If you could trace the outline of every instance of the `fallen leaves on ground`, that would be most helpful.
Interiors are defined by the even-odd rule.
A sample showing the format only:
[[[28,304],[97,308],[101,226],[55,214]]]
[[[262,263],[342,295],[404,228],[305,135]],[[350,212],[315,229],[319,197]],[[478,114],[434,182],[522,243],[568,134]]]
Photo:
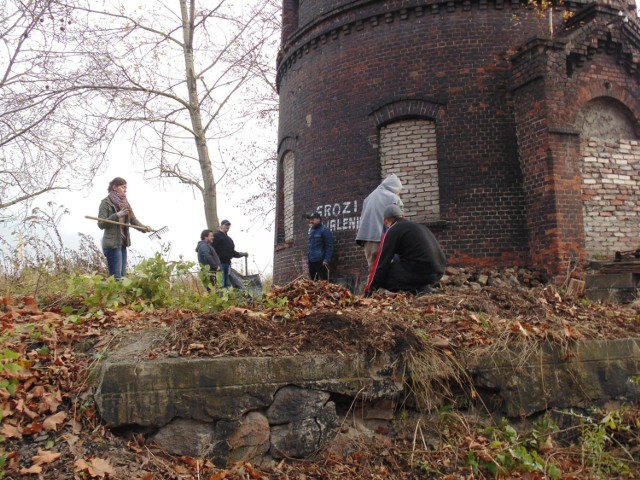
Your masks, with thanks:
[[[268,294],[275,298],[286,296],[289,300],[287,309],[274,307],[268,311],[232,308],[216,314],[201,314],[183,317],[172,324],[171,333],[154,353],[158,355],[203,356],[225,356],[258,355],[266,356],[297,355],[307,352],[322,353],[376,353],[401,348],[403,344],[416,345],[416,331],[423,333],[433,345],[448,348],[480,349],[515,341],[568,343],[581,339],[611,339],[636,335],[640,324],[638,312],[632,308],[562,300],[559,290],[550,286],[535,289],[487,287],[479,291],[464,290],[444,291],[421,297],[405,294],[386,295],[376,294],[371,299],[355,296],[345,288],[330,283],[299,280],[286,289],[279,288]]]
[[[0,301],[0,324],[2,328],[0,360],[1,455],[7,475],[44,479],[85,478],[160,479],[277,479],[334,478],[401,479],[420,478],[427,464],[442,478],[476,478],[456,452],[468,450],[473,441],[479,451],[491,456],[490,445],[467,431],[467,445],[457,445],[456,450],[416,448],[414,436],[361,443],[354,452],[344,457],[326,456],[311,460],[283,462],[277,465],[258,467],[245,463],[219,469],[205,459],[175,458],[137,439],[117,437],[101,423],[91,395],[89,373],[105,352],[115,349],[123,339],[142,330],[161,329],[167,332],[153,353],[154,357],[169,356],[299,355],[311,352],[344,354],[401,351],[419,346],[426,338],[431,346],[447,351],[490,348],[498,344],[553,342],[564,344],[581,339],[611,339],[637,335],[640,316],[634,306],[615,306],[564,299],[561,292],[551,286],[528,289],[487,287],[477,290],[448,288],[423,297],[402,294],[361,297],[338,285],[300,280],[281,288],[276,286],[261,305],[229,308],[219,313],[197,313],[187,310],[171,310],[142,313],[127,309],[104,313],[103,317],[72,321],[57,308],[40,308],[31,296],[19,301],[5,295]],[[555,455],[571,469],[571,456],[563,456],[549,438],[543,445],[545,451]]]
[[[113,476],[115,472],[109,461],[95,457],[88,460],[80,459],[75,462],[75,467],[80,471],[86,471],[91,478],[103,478],[110,475]]]

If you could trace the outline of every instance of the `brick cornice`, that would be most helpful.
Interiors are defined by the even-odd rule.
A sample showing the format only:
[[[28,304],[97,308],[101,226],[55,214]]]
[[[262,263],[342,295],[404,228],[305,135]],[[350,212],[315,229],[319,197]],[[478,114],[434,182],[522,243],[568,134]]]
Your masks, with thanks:
[[[640,25],[621,11],[611,6],[592,4],[567,22],[566,33],[558,40],[564,45],[563,49],[567,54],[567,74],[571,75],[573,69],[579,68],[592,59],[595,55],[604,53],[616,56],[616,61],[625,67],[626,71],[640,83]]]
[[[284,41],[277,58],[277,66],[276,85],[278,92],[282,78],[285,74],[299,59],[330,41],[336,41],[343,37],[351,34],[352,30],[362,30],[366,28],[374,28],[382,24],[389,24],[420,18],[426,15],[438,14],[442,12],[452,12],[458,9],[469,12],[473,7],[484,11],[491,6],[498,10],[505,10],[517,9],[523,6],[529,9],[527,0],[401,0],[384,2],[380,0],[355,0],[319,16],[296,30],[294,34]],[[575,0],[565,3],[565,7],[573,11],[580,9],[589,4],[591,0]],[[374,13],[359,13],[369,7],[374,7],[380,3],[380,9]],[[322,24],[334,22],[330,27],[322,29]],[[340,16],[351,16],[349,20],[340,21]]]
[[[512,66],[510,74],[510,84],[507,89],[512,92],[519,89],[540,78],[544,78],[547,72],[547,51],[550,49],[557,49],[561,47],[548,38],[532,38],[520,47],[515,55],[511,57]]]
[[[576,68],[580,68],[599,54],[615,55],[617,62],[625,67],[626,72],[634,77],[640,84],[640,25],[632,19],[621,14],[619,10],[610,6],[593,4],[583,10],[567,22],[565,31],[552,40],[548,38],[533,38],[522,45],[511,59],[512,65],[510,90],[514,91],[536,79],[546,76],[549,63],[547,59],[549,52],[561,52],[565,56],[566,76],[571,76]]]

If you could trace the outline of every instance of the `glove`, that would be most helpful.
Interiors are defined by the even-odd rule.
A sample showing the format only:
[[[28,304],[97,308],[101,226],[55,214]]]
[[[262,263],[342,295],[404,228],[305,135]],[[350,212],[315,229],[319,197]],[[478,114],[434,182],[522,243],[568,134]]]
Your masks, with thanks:
[[[329,266],[329,262],[325,261],[323,261],[323,266],[327,267]]]
[[[152,227],[148,226],[145,226],[146,230],[146,232],[152,232],[154,231]]]
[[[128,214],[128,210],[127,209],[123,209],[117,212],[116,211],[116,215],[120,218],[121,218],[127,215]]]
[[[242,255],[244,257],[248,257],[248,253],[247,252],[243,252]]]

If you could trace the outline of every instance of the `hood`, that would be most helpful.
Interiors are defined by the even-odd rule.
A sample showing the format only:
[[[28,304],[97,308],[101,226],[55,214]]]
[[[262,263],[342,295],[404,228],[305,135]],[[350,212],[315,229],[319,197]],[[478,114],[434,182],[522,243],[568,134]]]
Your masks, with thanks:
[[[195,251],[197,252],[199,248],[202,245],[200,244],[205,244],[209,243],[203,240],[200,240],[197,245]]]
[[[389,191],[395,194],[399,192],[402,188],[402,184],[399,178],[394,174],[390,174],[381,182],[380,187]]]

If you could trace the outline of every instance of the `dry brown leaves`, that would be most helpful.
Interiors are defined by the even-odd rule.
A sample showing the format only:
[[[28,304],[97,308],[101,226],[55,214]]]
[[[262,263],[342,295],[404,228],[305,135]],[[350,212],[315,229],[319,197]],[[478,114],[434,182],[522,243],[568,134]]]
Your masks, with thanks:
[[[151,328],[170,328],[171,333],[155,355],[210,356],[245,355],[299,355],[307,352],[348,354],[400,351],[419,347],[425,338],[431,346],[447,351],[486,347],[499,342],[571,342],[581,338],[618,338],[637,335],[640,317],[634,308],[568,301],[553,287],[530,289],[519,288],[503,289],[487,287],[477,291],[448,288],[423,298],[402,294],[362,298],[335,284],[300,280],[284,287],[276,287],[269,295],[273,307],[231,308],[216,314],[196,314],[185,309],[142,314],[125,309],[76,324],[56,310],[42,311],[31,297],[15,303],[9,296],[0,300],[0,322],[3,334],[0,400],[2,447],[7,458],[7,475],[48,479],[63,478],[206,478],[210,479],[263,478],[416,478],[399,452],[388,446],[368,445],[356,454],[340,459],[325,458],[322,462],[283,463],[274,468],[261,470],[244,463],[225,470],[216,469],[208,460],[170,457],[136,442],[126,442],[113,436],[100,422],[88,391],[86,378],[99,353],[114,347],[124,333]],[[429,452],[434,462],[444,466],[452,460],[442,452]],[[276,300],[287,297],[286,307]]]
[[[138,328],[147,328],[150,320],[152,325],[160,323],[151,317],[140,323],[140,314],[126,310],[102,318],[74,324],[58,311],[42,311],[31,297],[23,299],[20,306],[15,306],[12,298],[4,297],[1,302],[0,321],[3,331],[0,358],[0,409],[2,415],[0,430],[5,442],[0,443],[0,455],[6,455],[5,469],[8,476],[18,475],[22,478],[61,478],[65,469],[71,479],[76,471],[83,478],[116,478],[108,459],[89,454],[96,449],[92,438],[100,437],[99,443],[104,443],[105,428],[101,426],[87,388],[87,373],[96,360],[94,347],[100,345],[105,338],[113,338],[115,333]]]
[[[636,334],[640,323],[638,313],[629,307],[583,303],[563,299],[559,291],[551,286],[535,289],[486,287],[479,291],[449,289],[421,297],[405,294],[386,295],[376,294],[370,298],[355,296],[346,288],[325,282],[298,280],[287,287],[277,288],[269,294],[272,299],[288,298],[288,307],[258,310],[231,308],[216,314],[194,315],[173,323],[173,332],[161,348],[160,354],[172,352],[181,356],[294,355],[305,353],[368,353],[398,351],[419,346],[418,333],[433,346],[445,349],[471,349],[486,348],[499,343],[511,345],[515,342],[536,343],[547,341],[565,344],[584,338],[619,338]]]

